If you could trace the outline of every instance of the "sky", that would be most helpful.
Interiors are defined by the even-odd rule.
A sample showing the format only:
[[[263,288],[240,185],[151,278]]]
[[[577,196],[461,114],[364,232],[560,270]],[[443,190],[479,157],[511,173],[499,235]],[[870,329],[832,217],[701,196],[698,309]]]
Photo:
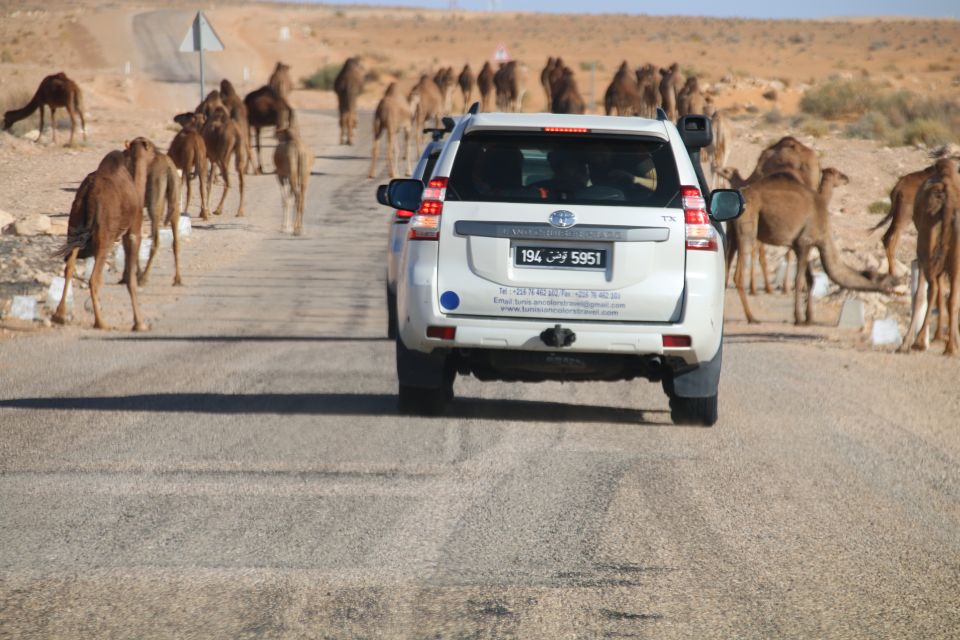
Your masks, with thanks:
[[[692,0],[662,0],[658,2],[635,0],[506,0],[455,0],[460,8],[471,10],[487,10],[492,6],[501,11],[536,11],[570,13],[618,13],[664,15],[694,15],[757,18],[813,18],[859,16],[903,16],[960,18],[960,0],[918,0],[911,2],[900,0],[805,0],[799,2],[785,2],[781,0],[721,0],[713,2],[699,2]],[[363,4],[446,8],[450,6],[450,0],[364,0]],[[323,0],[323,4],[355,4],[346,0]]]

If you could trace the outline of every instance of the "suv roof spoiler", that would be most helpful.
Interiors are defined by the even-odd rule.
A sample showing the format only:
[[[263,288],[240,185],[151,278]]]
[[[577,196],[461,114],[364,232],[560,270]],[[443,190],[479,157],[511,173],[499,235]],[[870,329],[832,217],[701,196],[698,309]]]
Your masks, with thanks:
[[[468,114],[473,115],[478,113],[480,109],[480,103],[479,101],[475,101],[470,107],[467,112]]]
[[[667,120],[667,115],[663,108],[661,107],[657,107],[656,112],[656,119],[659,121],[663,121]]]

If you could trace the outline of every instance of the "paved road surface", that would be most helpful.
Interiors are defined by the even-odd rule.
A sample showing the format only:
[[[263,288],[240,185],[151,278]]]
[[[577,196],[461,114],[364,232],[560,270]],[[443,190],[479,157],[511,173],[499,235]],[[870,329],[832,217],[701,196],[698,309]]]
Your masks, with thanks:
[[[318,158],[309,199],[308,238],[279,235],[279,200],[272,175],[252,179],[247,221],[224,218],[215,229],[198,229],[184,256],[186,288],[174,291],[166,252],[142,302],[153,331],[143,335],[74,327],[0,343],[0,638],[535,637],[775,638],[798,637],[960,637],[960,446],[957,392],[939,380],[957,372],[957,362],[845,350],[771,328],[729,322],[719,424],[711,429],[673,427],[657,384],[497,384],[459,378],[449,415],[429,420],[395,415],[393,345],[384,338],[383,280],[386,212],[373,204],[373,183],[366,180],[367,117],[358,148],[336,147],[333,117],[304,113],[302,123]],[[109,320],[126,328],[130,311],[121,287],[110,285],[106,303]]]

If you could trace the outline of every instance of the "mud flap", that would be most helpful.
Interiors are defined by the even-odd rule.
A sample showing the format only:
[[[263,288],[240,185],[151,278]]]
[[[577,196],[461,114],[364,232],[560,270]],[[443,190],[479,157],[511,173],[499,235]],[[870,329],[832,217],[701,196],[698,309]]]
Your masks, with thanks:
[[[454,372],[448,350],[442,349],[436,349],[428,354],[417,351],[409,350],[398,336],[396,340],[396,366],[399,385],[406,387],[412,387],[426,389],[440,389],[449,385]]]
[[[664,392],[671,397],[696,398],[705,398],[717,395],[721,370],[723,345],[722,340],[720,346],[712,359],[694,368],[673,373],[664,377],[663,382]]]

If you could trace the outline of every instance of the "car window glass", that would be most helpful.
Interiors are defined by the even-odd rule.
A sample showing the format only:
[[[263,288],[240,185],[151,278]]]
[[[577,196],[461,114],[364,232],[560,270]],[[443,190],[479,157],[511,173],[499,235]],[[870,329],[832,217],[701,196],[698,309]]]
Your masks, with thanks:
[[[451,200],[476,201],[562,203],[654,207],[676,206],[679,183],[675,161],[669,144],[658,140],[635,136],[567,135],[483,131],[463,136],[451,173],[447,196]]]

